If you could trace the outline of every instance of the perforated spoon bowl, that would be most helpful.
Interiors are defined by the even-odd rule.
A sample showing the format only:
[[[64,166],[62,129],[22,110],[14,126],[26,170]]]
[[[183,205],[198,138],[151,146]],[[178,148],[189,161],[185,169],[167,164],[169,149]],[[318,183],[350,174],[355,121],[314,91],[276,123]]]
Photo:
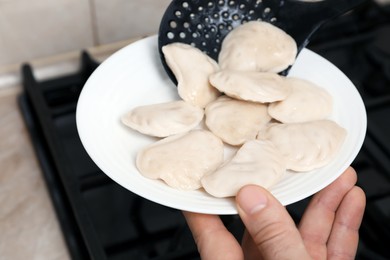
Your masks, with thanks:
[[[162,46],[175,42],[187,43],[198,48],[217,61],[223,39],[232,30],[243,23],[250,21],[257,20],[268,22],[273,24],[283,30],[295,39],[298,47],[298,53],[308,44],[311,36],[325,23],[330,20],[351,10],[366,1],[364,0],[279,0],[221,0],[217,1],[205,0],[173,0],[166,10],[161,21],[158,36],[158,46],[161,60],[164,68],[172,81],[177,84],[176,78],[166,63],[162,50]]]

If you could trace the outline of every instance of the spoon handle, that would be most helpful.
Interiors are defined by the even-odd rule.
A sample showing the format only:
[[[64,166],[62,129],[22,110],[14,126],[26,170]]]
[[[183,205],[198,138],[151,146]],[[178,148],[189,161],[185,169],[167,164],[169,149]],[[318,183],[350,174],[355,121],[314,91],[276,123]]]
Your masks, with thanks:
[[[310,1],[288,0],[274,1],[276,0],[263,0],[264,4],[272,6],[279,2],[279,8],[273,8],[278,11],[275,14],[276,20],[274,24],[284,30],[295,39],[299,50],[303,49],[309,42],[310,37],[324,24],[328,21],[352,9],[367,1],[365,0],[330,0]]]

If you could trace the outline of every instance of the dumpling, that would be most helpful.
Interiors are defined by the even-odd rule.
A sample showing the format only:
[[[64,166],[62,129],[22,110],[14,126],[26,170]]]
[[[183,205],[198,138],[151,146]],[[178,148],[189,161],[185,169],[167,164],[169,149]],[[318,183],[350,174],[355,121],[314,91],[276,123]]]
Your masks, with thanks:
[[[206,192],[216,197],[226,197],[235,196],[242,187],[249,184],[253,184],[268,188],[277,183],[284,175],[286,171],[284,159],[280,153],[271,142],[267,141],[253,140],[247,142],[240,148],[232,159],[213,173],[205,176],[201,180],[202,185]]]
[[[284,70],[294,63],[297,53],[297,46],[295,40],[289,35],[279,28],[267,22],[255,21],[250,21],[233,29],[225,38],[222,43],[221,50],[218,59],[219,64],[222,69],[238,70],[245,71],[259,71],[280,72]]]
[[[172,43],[162,47],[162,51],[165,57],[167,64],[170,68],[178,81],[178,95],[184,100],[192,104],[203,108],[210,102],[216,99],[220,95],[219,91],[211,86],[208,80],[209,75],[215,72],[219,69],[217,62],[198,49],[188,44],[180,43]]]
[[[206,107],[205,112],[206,118],[205,122],[208,128],[225,142],[232,145],[241,145],[246,141],[255,139],[259,130],[271,120],[271,118],[268,114],[267,109],[267,105],[263,104],[244,101],[240,100],[236,100],[226,96],[221,96]]]
[[[269,107],[269,114],[274,118],[281,122],[286,123],[301,122],[324,119],[328,117],[332,113],[333,105],[333,100],[331,95],[324,89],[309,81],[302,79],[290,77],[285,79],[291,89],[291,93],[284,100],[270,104]]]
[[[160,179],[172,187],[181,190],[194,190],[201,187],[200,179],[205,175],[210,173],[220,166],[223,161],[224,155],[223,144],[221,140],[208,130],[193,130],[187,133],[168,137],[146,147],[137,154],[136,165],[142,175],[151,179]]]
[[[285,82],[285,77],[279,75],[275,73],[265,72],[250,72],[226,70],[222,70],[209,76],[210,83],[216,88],[227,95],[238,99],[256,102],[260,102],[264,103],[278,101],[285,99],[290,92],[290,88]]]
[[[204,109],[195,106],[181,100],[177,101],[148,105],[137,107],[126,114],[122,117],[122,122],[127,126],[144,134],[159,137],[165,137],[176,134],[187,132],[198,126],[204,116]]]
[[[285,158],[287,163],[287,169],[295,171],[308,171],[325,166],[327,164],[332,160],[342,147],[347,134],[346,130],[333,121],[329,120],[319,120],[317,121],[313,121],[301,123],[279,124],[273,124],[259,132],[258,139],[263,140],[270,140],[281,152]]]

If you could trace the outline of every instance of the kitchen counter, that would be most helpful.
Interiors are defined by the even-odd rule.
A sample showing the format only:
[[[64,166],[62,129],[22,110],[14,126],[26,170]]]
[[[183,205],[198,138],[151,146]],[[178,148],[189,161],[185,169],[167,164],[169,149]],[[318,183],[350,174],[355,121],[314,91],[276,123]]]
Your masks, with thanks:
[[[24,260],[28,259],[37,260],[43,259],[66,260],[70,258],[48,191],[26,127],[18,105],[18,96],[22,89],[20,75],[20,64],[16,64],[0,69],[0,259]],[[79,67],[79,51],[75,51],[30,61],[29,64],[33,66],[35,75],[39,80],[75,72]],[[142,36],[127,40],[90,48],[86,50],[98,62],[102,62],[114,52],[146,36]]]
[[[43,177],[17,103],[17,97],[22,87],[0,88],[0,212],[0,259],[52,259],[61,260],[70,259],[52,204],[45,186]]]

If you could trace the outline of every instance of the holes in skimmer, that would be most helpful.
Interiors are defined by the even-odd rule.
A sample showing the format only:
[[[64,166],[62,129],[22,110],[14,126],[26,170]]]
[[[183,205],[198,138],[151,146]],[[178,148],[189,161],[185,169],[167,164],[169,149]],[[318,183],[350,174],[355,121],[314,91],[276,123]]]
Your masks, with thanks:
[[[251,20],[266,21],[273,23],[277,21],[270,7],[263,6],[263,0],[247,0],[243,1],[233,0],[220,0],[212,1],[212,0],[201,2],[188,0],[183,2],[179,8],[173,11],[173,19],[169,22],[167,31],[165,31],[167,38],[172,42],[179,41],[187,42],[193,46],[202,47],[210,47],[208,51],[212,53],[218,53],[223,38],[228,32],[233,30],[239,24],[244,24]],[[215,42],[217,47],[213,46]]]

